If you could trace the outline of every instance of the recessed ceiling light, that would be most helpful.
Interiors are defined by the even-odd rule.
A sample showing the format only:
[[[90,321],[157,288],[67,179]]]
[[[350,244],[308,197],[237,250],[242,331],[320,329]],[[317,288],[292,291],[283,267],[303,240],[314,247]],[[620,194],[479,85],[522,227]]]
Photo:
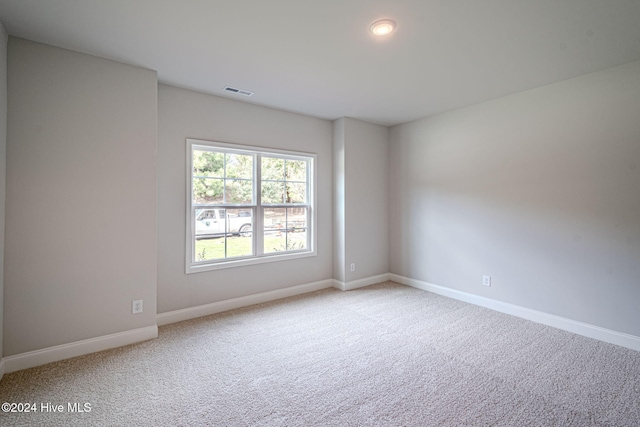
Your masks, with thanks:
[[[383,19],[385,20],[380,20],[373,23],[370,27],[370,31],[375,35],[380,36],[384,36],[390,34],[395,28],[395,22],[388,19]]]

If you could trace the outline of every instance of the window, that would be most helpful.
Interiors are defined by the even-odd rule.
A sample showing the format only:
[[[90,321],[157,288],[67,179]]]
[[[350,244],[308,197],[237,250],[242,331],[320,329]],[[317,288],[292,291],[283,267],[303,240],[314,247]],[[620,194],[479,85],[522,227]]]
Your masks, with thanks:
[[[187,139],[188,180],[186,273],[190,273],[207,270],[315,255],[314,246],[315,236],[313,196],[314,192],[313,182],[315,155],[311,154]]]

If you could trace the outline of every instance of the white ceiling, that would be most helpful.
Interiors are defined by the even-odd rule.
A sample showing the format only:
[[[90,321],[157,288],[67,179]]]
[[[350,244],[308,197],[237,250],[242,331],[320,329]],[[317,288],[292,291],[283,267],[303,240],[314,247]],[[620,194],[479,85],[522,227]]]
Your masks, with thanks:
[[[157,70],[160,82],[327,119],[347,116],[387,125],[401,123],[640,59],[640,0],[316,0],[62,0],[0,0],[0,20],[10,35],[112,59]],[[372,22],[385,17],[397,21],[397,31],[386,39],[377,39],[367,31]],[[249,98],[222,93],[227,85],[256,92]]]

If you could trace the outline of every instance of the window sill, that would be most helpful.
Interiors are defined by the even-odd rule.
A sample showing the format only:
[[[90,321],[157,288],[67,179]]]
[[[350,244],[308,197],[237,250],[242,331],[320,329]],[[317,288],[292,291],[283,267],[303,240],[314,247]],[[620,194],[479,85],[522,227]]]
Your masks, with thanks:
[[[276,262],[285,261],[316,256],[316,251],[302,251],[300,252],[281,254],[273,254],[256,257],[240,259],[228,260],[212,263],[206,263],[188,264],[185,273],[190,274],[231,268],[242,267],[252,265]]]

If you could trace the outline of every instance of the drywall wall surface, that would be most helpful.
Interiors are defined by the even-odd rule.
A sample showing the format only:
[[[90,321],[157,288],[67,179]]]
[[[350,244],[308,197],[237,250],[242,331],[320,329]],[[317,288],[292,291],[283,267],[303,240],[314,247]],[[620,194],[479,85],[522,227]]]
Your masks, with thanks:
[[[350,118],[344,118],[345,182],[344,196],[345,202],[345,271],[346,282],[389,273],[389,200],[388,191],[389,169],[389,128],[387,127]]]
[[[341,282],[345,281],[346,268],[345,247],[346,242],[345,223],[345,212],[346,208],[345,203],[345,182],[346,174],[345,151],[345,118],[341,118],[333,122],[333,191],[334,199],[333,219],[334,223],[333,234],[334,244],[333,271],[333,278]]]
[[[156,325],[156,174],[157,80],[155,72],[83,54],[10,37],[8,60],[9,64],[5,273],[5,356]],[[131,304],[134,299],[144,299],[144,312],[133,316]]]
[[[158,208],[158,313],[171,311],[332,278],[333,219],[332,215],[332,123],[328,121],[160,84],[159,89]],[[189,274],[185,274],[186,216],[186,138],[192,138],[313,153],[317,155],[316,169],[317,189],[317,238],[316,245],[318,256]]]
[[[640,299],[640,102],[640,61],[391,128],[391,206],[390,271],[396,274],[526,307],[640,337],[638,306]],[[492,276],[491,287],[482,287],[483,274]]]
[[[6,146],[7,124],[7,50],[8,36],[2,24],[0,22],[0,360],[3,355],[3,311],[4,301],[3,297],[4,293],[4,258],[5,236],[5,208],[6,186]]]

